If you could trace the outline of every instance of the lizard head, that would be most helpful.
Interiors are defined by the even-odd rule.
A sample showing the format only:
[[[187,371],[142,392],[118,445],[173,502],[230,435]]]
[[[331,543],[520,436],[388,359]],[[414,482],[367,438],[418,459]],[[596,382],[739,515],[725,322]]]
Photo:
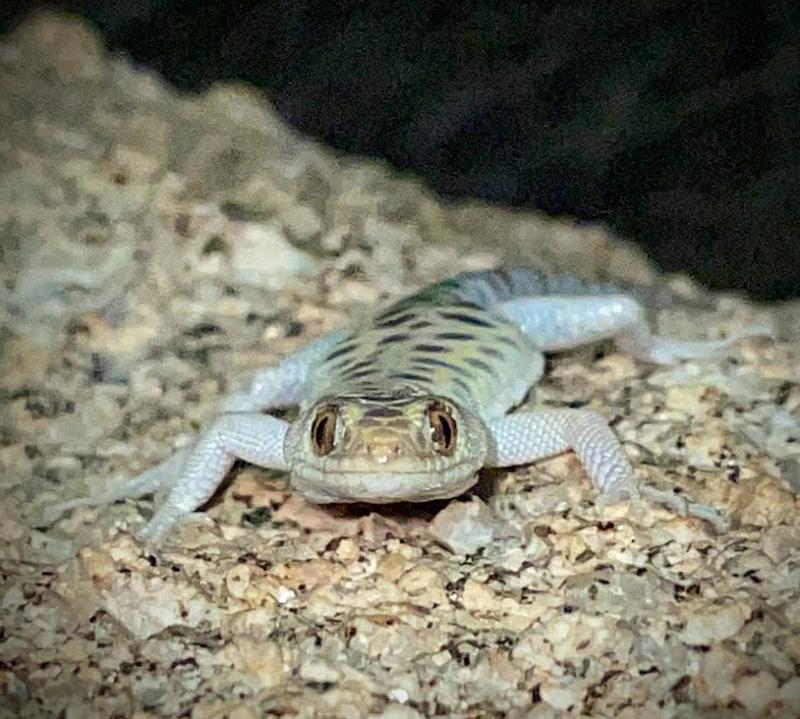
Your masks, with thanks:
[[[398,394],[377,397],[351,397],[343,396],[324,398],[303,412],[286,436],[285,455],[290,467],[292,486],[314,502],[364,502],[423,501],[456,496],[472,485],[488,451],[488,433],[482,421],[475,415],[449,399],[427,394]]]

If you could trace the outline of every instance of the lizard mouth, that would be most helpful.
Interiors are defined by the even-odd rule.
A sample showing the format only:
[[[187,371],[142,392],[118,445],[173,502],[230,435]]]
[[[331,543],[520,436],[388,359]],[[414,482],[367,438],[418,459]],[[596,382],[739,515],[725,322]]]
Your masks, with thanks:
[[[460,495],[476,482],[481,463],[463,461],[444,468],[432,470],[406,469],[400,468],[389,471],[374,468],[325,470],[310,466],[297,467],[292,470],[290,481],[291,486],[311,501],[318,503],[345,503],[362,502],[366,503],[419,502],[450,498]]]

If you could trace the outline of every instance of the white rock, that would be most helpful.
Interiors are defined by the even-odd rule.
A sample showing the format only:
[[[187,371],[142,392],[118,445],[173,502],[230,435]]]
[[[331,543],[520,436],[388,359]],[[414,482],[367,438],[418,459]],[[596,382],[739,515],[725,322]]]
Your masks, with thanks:
[[[687,618],[685,627],[680,634],[681,640],[688,644],[695,645],[707,644],[723,641],[736,635],[742,628],[751,615],[751,609],[746,605],[738,602],[719,607],[714,607],[705,612],[696,614]]]
[[[123,419],[123,413],[114,398],[98,390],[93,396],[78,403],[74,413],[62,415],[48,424],[46,431],[46,440],[50,443],[63,447],[71,452],[79,453],[91,451],[97,442],[117,428]]]
[[[277,588],[275,599],[280,604],[285,604],[292,600],[296,597],[296,593],[291,589],[282,585]]]
[[[302,679],[308,682],[314,682],[322,684],[327,683],[336,683],[341,679],[341,675],[338,669],[325,661],[315,657],[309,657],[302,662],[299,669],[299,672]]]
[[[752,716],[759,716],[763,714],[771,702],[775,699],[778,689],[778,682],[772,674],[764,671],[760,671],[754,674],[741,677],[735,683],[734,696],[737,701],[744,706],[748,714]]]
[[[390,699],[401,704],[407,703],[409,699],[409,694],[405,689],[399,688],[395,688],[389,691],[387,695]]]
[[[560,710],[566,710],[572,707],[576,707],[582,703],[584,688],[580,685],[575,683],[567,685],[557,684],[549,682],[544,682],[540,687],[540,694],[542,699],[548,704],[554,708]]]
[[[323,222],[314,209],[306,205],[298,204],[293,204],[281,214],[281,222],[288,232],[294,237],[301,241],[308,241],[319,235],[324,228]]]
[[[293,247],[278,228],[262,224],[241,222],[236,224],[231,236],[232,255],[231,264],[234,281],[269,289],[279,289],[295,276],[311,273],[315,263],[311,257]]]
[[[452,502],[434,517],[429,526],[429,532],[433,538],[455,553],[460,554],[470,554],[487,545],[494,539],[497,526],[497,519],[487,505],[477,498],[473,498],[472,502]]]
[[[778,696],[784,707],[796,714],[800,714],[800,677],[793,677],[781,686],[779,691]]]

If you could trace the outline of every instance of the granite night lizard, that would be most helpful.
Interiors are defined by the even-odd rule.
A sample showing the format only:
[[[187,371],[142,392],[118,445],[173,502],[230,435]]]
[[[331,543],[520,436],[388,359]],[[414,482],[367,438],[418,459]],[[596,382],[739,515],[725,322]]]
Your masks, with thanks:
[[[630,295],[612,286],[526,269],[467,272],[433,285],[399,301],[357,329],[332,332],[255,375],[247,390],[228,395],[215,419],[187,447],[117,489],[98,496],[67,501],[50,509],[56,514],[78,506],[99,505],[161,491],[167,497],[138,536],[153,542],[209,500],[237,459],[289,473],[291,487],[315,503],[420,501],[456,497],[475,483],[479,468],[520,465],[572,450],[605,501],[642,495],[718,523],[720,516],[713,508],[687,502],[671,492],[640,485],[618,440],[600,414],[587,409],[552,409],[512,412],[544,373],[544,353],[608,339],[638,360],[664,364],[715,356],[750,331],[716,341],[683,341],[655,336],[649,331],[641,305]],[[299,416],[293,424],[264,411],[298,404]]]

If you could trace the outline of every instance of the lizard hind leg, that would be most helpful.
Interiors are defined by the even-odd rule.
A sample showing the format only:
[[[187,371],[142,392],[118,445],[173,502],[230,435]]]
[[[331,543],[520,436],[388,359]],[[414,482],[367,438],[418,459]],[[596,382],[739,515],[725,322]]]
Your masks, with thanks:
[[[681,360],[709,359],[720,355],[743,337],[772,335],[771,329],[761,325],[747,325],[726,339],[718,340],[682,340],[653,335],[646,321],[644,309],[634,298],[626,294],[602,295],[521,297],[500,303],[498,309],[501,314],[516,324],[538,349],[545,351],[559,351],[602,340],[612,339],[623,351],[640,360],[660,364],[673,364]]]
[[[44,515],[45,524],[49,524],[55,521],[66,512],[76,508],[108,505],[126,499],[138,498],[168,488],[180,475],[182,467],[189,453],[190,447],[184,447],[162,462],[116,487],[112,488],[105,492],[93,496],[77,498],[51,505],[45,508]]]

